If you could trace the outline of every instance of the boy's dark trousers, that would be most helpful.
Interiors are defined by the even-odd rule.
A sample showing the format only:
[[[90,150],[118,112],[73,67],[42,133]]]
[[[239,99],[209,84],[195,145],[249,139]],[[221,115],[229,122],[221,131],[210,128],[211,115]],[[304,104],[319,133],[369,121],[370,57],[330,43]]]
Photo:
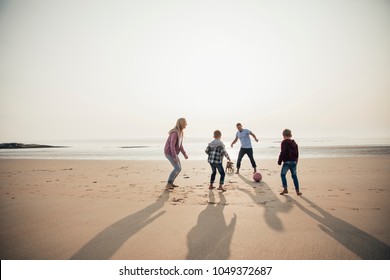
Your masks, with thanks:
[[[217,171],[217,169],[221,176],[220,177],[220,185],[222,185],[224,184],[225,172],[222,163],[210,163],[211,169],[212,167],[212,172],[210,180],[210,183],[214,183]]]
[[[257,168],[256,163],[253,157],[253,149],[251,148],[241,148],[239,152],[238,158],[237,161],[237,169],[240,169],[241,165],[242,158],[243,158],[245,154],[247,154],[251,162],[253,168]]]

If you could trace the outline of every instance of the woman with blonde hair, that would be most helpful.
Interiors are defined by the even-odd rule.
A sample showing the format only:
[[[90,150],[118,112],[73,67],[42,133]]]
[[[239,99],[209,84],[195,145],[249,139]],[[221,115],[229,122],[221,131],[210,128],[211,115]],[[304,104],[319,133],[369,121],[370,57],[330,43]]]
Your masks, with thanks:
[[[178,119],[174,128],[169,131],[169,136],[166,142],[164,150],[165,155],[170,162],[174,168],[172,172],[170,173],[166,187],[166,189],[171,190],[176,187],[179,187],[173,183],[181,170],[181,165],[180,160],[178,155],[181,151],[185,159],[189,159],[187,155],[182,144],[184,135],[183,132],[187,125],[185,118]]]

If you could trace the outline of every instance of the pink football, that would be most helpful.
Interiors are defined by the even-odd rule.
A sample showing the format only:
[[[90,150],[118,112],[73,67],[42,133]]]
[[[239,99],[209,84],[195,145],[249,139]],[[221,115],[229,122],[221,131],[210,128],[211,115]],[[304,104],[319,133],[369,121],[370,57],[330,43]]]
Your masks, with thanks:
[[[258,172],[257,172],[253,174],[253,180],[256,182],[260,182],[262,179],[262,175]]]

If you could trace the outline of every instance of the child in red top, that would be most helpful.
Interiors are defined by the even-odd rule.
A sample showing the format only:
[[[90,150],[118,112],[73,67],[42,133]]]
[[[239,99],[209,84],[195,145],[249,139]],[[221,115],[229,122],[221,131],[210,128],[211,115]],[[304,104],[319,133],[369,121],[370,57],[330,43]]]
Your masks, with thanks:
[[[283,164],[281,172],[281,178],[283,187],[283,191],[279,194],[283,195],[288,193],[287,187],[286,173],[290,170],[291,174],[294,184],[297,195],[302,195],[299,189],[299,183],[297,175],[297,166],[299,155],[298,145],[295,141],[291,139],[292,137],[291,130],[285,129],[283,132],[284,139],[281,144],[281,151],[279,156],[278,165]]]

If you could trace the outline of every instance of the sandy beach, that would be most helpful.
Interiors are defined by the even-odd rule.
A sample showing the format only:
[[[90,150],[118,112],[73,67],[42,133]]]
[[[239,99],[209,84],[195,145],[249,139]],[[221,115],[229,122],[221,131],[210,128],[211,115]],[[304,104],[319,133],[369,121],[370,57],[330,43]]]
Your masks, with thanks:
[[[240,175],[230,174],[226,176],[226,192],[208,191],[210,169],[206,161],[182,160],[183,169],[176,182],[180,186],[170,193],[164,189],[171,167],[168,161],[97,161],[75,160],[0,160],[0,225],[0,254],[2,260],[13,259],[65,260],[70,259],[277,259],[317,260],[328,259],[390,259],[390,156],[374,156],[376,157],[301,159],[297,169],[303,195],[299,197],[294,193],[289,175],[290,193],[285,196],[278,195],[281,189],[279,167],[274,160],[257,160],[263,179],[260,183],[253,182],[249,160],[244,159]]]

